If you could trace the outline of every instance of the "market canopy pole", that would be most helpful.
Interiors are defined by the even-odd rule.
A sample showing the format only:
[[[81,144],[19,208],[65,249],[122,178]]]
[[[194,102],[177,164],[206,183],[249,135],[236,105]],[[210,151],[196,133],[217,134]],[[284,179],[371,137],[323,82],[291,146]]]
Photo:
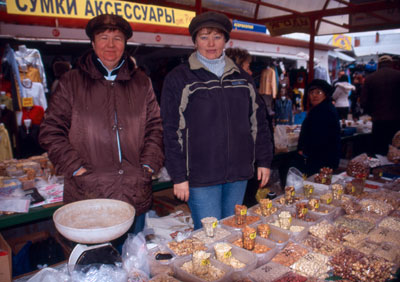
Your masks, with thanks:
[[[315,41],[315,19],[314,17],[310,17],[310,33],[309,52],[309,69],[308,82],[310,82],[313,80],[314,76],[314,61]]]

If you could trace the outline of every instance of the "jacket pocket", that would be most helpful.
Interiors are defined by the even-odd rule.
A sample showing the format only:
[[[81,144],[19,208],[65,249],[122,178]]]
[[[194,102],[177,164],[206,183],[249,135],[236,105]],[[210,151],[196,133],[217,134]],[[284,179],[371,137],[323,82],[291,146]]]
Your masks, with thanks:
[[[99,198],[99,192],[97,188],[98,184],[98,180],[96,176],[93,172],[89,171],[88,171],[83,174],[78,176],[73,176],[73,179],[75,183],[77,188],[84,194],[86,198]]]

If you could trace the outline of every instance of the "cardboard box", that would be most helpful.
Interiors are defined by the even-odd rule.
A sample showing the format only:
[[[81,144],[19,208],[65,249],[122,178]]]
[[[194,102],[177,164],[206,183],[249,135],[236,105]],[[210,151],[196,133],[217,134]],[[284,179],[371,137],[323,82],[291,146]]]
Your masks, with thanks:
[[[12,255],[11,248],[1,234],[0,235],[0,281],[5,282],[11,282],[12,280]]]

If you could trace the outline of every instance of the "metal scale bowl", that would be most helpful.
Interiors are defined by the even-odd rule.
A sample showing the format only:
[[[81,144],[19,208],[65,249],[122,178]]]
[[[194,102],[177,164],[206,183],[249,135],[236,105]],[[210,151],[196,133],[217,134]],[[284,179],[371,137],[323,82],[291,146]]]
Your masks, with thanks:
[[[68,268],[71,273],[77,265],[102,264],[109,264],[121,260],[119,253],[109,242],[120,237],[129,230],[134,220],[135,214],[135,210],[133,206],[125,202],[111,199],[90,199],[71,203],[64,206],[59,209],[54,213],[53,218],[56,228],[65,238],[78,243],[71,253],[68,263]]]

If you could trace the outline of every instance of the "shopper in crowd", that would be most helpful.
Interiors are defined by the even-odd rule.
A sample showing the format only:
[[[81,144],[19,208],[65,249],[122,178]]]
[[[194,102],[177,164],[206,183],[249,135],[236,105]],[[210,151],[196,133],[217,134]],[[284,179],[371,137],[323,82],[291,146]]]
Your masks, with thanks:
[[[342,75],[336,84],[332,97],[335,102],[335,106],[337,110],[340,119],[345,120],[346,120],[349,112],[349,105],[350,107],[349,98],[350,91],[355,90],[355,86],[349,83],[347,75]]]
[[[165,165],[174,183],[174,193],[180,200],[187,201],[190,207],[195,229],[201,228],[201,218],[213,216],[219,219],[233,215],[235,205],[242,203],[247,181],[253,176],[254,162],[258,168],[258,177],[262,186],[266,184],[269,177],[272,158],[272,146],[265,116],[265,108],[256,92],[251,77],[226,56],[223,50],[229,38],[232,25],[230,21],[225,15],[214,12],[207,12],[197,16],[191,21],[189,28],[196,50],[190,57],[187,63],[181,64],[168,74],[165,80],[161,100],[161,111],[163,120],[166,161]]]
[[[371,115],[373,124],[372,129],[373,148],[372,149],[374,153],[386,155],[388,151],[388,147],[394,135],[400,128],[400,71],[393,68],[393,62],[392,57],[386,55],[379,57],[378,64],[378,70],[370,75],[366,76],[362,90],[361,101],[361,105],[367,114]]]
[[[126,52],[127,41],[132,35],[132,28],[121,16],[105,14],[91,19],[86,26],[86,33],[91,40],[92,49],[85,53],[79,60],[76,68],[63,75],[60,79],[59,84],[52,96],[51,103],[41,127],[40,140],[42,147],[46,149],[58,173],[64,175],[64,203],[86,199],[97,198],[118,199],[132,204],[136,210],[136,218],[130,232],[137,233],[144,228],[144,213],[150,208],[152,201],[152,175],[160,169],[163,163],[162,134],[162,127],[159,107],[152,89],[150,80],[145,74],[136,68]]]
[[[311,175],[319,171],[320,168],[327,167],[334,169],[338,167],[340,156],[340,128],[338,114],[332,102],[331,96],[334,88],[324,80],[314,79],[308,86],[306,99],[308,106],[308,113],[302,125],[298,143],[298,152],[303,162],[299,165],[299,169],[303,171],[306,175]]]
[[[350,107],[351,113],[354,120],[358,120],[360,116],[362,113],[362,109],[360,105],[360,102],[361,92],[364,82],[364,77],[362,73],[356,72],[353,75],[353,83],[356,89],[355,90],[351,92],[350,97],[351,106]]]
[[[338,74],[337,78],[333,80],[332,85],[335,89],[337,83],[339,82],[339,78],[343,76],[344,75],[346,75],[346,72],[344,70],[340,70],[338,73]]]
[[[251,56],[247,50],[239,48],[227,48],[225,51],[226,56],[230,58],[239,66],[251,76],[253,74],[250,68],[250,64],[252,59]]]

